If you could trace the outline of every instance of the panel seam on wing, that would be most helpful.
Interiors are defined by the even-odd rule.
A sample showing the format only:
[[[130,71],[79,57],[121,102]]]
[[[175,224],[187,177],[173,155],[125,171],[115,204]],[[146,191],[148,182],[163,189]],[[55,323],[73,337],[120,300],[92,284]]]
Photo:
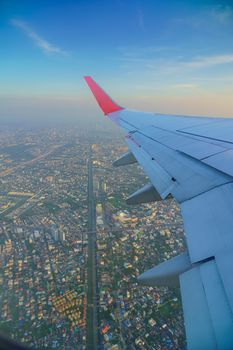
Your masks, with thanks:
[[[233,143],[233,142],[227,141],[222,139],[212,138],[214,137],[204,136],[199,134],[195,134],[190,132],[186,132],[179,130],[176,131],[183,134],[186,134],[199,137],[205,139],[213,140],[215,141],[227,143],[232,145]]]
[[[210,310],[209,304],[208,302],[208,298],[206,292],[205,286],[204,285],[202,276],[201,271],[201,267],[202,263],[198,268],[200,276],[201,283],[203,290],[205,298],[206,303],[208,310],[209,316],[211,323],[211,324],[213,331],[215,342],[218,349],[218,343],[216,334],[214,325],[212,317]],[[208,263],[207,261],[206,263]]]
[[[198,194],[186,199],[185,200],[180,202],[180,204],[184,203],[200,196],[205,194],[206,193],[207,193],[217,188],[219,188],[227,185],[233,183],[233,178],[232,181],[228,181],[218,185],[212,187],[207,190],[203,191]]]
[[[217,263],[216,259],[214,259],[214,264],[215,262],[217,272],[218,272],[221,285],[224,292],[225,299],[228,307],[229,308],[232,320],[233,323],[233,311],[229,302],[228,297],[226,293],[226,289],[223,281],[222,276]]]

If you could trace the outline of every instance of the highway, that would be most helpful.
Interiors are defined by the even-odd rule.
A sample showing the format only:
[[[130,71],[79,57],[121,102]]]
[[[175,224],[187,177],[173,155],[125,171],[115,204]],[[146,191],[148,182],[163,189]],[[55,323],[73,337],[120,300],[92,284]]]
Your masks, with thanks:
[[[61,147],[65,145],[63,144],[61,145],[55,145],[51,147],[48,151],[28,161],[23,162],[11,168],[9,168],[1,172],[0,173],[0,177],[3,177],[14,172],[19,169],[21,169],[21,170],[36,163],[36,162],[41,160],[47,157],[53,153],[55,151]]]
[[[87,350],[96,350],[98,347],[98,332],[97,309],[97,280],[96,257],[96,214],[95,201],[93,187],[93,175],[92,166],[91,149],[90,152],[90,156],[88,160],[88,224],[88,250],[87,273],[88,280],[87,303]]]

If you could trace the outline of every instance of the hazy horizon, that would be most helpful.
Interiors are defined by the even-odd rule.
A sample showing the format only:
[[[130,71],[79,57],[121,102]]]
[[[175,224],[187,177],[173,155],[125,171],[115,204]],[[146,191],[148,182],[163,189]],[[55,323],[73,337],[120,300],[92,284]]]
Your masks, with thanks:
[[[80,1],[76,3],[72,1],[40,2],[6,0],[1,2],[1,26],[2,38],[0,103],[0,120],[11,122],[51,122],[55,121],[70,122],[80,121],[83,117],[98,122],[101,112],[90,94],[83,79],[83,75],[92,75],[114,100],[129,108],[171,114],[208,115],[228,117],[233,116],[233,52],[232,45],[233,23],[233,7],[230,1],[214,1],[166,2],[162,4],[157,1],[138,2],[104,1]]]

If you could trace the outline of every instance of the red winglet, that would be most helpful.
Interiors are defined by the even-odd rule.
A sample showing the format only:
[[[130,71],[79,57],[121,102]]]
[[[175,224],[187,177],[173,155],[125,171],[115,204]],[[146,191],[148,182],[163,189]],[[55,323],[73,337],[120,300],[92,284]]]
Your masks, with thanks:
[[[84,78],[92,92],[96,99],[100,107],[104,113],[105,115],[116,111],[122,110],[125,109],[115,103],[104,91],[90,76],[85,76]]]

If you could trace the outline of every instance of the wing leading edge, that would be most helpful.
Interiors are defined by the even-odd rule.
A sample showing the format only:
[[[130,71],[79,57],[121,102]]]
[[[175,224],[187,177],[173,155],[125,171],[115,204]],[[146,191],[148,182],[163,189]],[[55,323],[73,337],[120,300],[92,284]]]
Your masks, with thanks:
[[[139,276],[139,281],[144,284],[153,285],[175,285],[179,280],[181,289],[188,349],[233,349],[233,275],[231,271],[233,263],[233,119],[192,117],[165,115],[132,111],[121,107],[114,103],[106,93],[98,93],[104,91],[90,78],[86,78],[87,82],[103,111],[114,122],[125,130],[126,134],[125,138],[129,148],[130,152],[115,162],[115,166],[131,164],[137,161],[143,168],[151,182],[129,197],[128,203],[132,204],[165,199],[169,196],[173,196],[180,205],[184,223],[188,251],[155,267]],[[105,107],[109,104],[110,108]]]

